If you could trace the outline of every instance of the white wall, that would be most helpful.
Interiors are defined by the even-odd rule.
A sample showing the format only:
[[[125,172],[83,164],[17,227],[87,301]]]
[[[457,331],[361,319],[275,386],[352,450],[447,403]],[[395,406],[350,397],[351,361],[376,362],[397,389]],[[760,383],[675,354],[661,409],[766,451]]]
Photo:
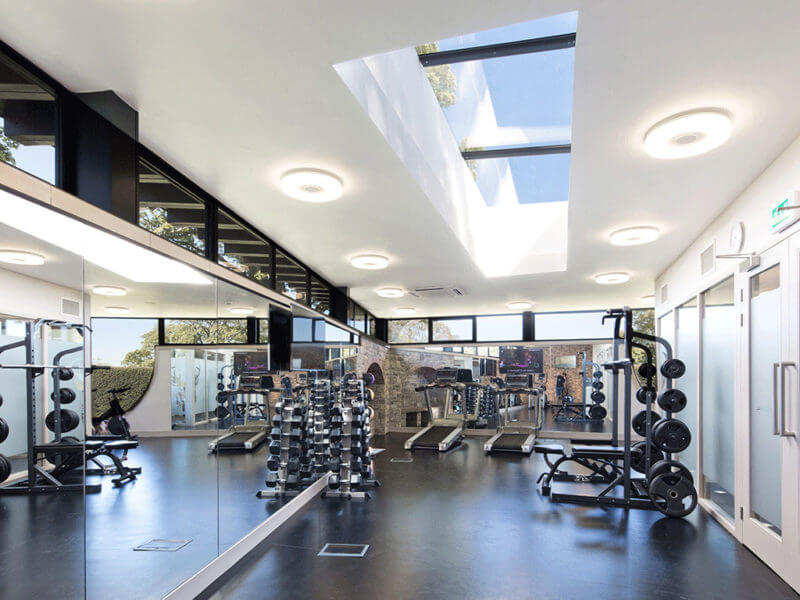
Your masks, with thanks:
[[[153,376],[149,386],[140,402],[126,415],[133,433],[161,433],[171,431],[171,362],[171,349],[160,347],[155,349],[155,363]]]
[[[699,254],[712,243],[716,243],[716,254],[729,253],[729,234],[731,226],[740,220],[744,225],[745,231],[743,252],[761,252],[800,229],[800,223],[795,224],[778,236],[770,232],[770,216],[772,207],[794,190],[800,190],[800,136],[751,184],[712,223],[656,280],[656,316],[660,315],[694,295],[728,276],[738,269],[739,260],[718,258],[715,270],[701,277]],[[664,284],[668,284],[669,299],[662,304],[659,292]]]
[[[81,321],[78,317],[61,313],[61,299],[66,298],[81,303],[82,295],[80,289],[66,287],[4,269],[0,269],[0,314],[25,319],[57,319],[72,322]],[[79,280],[76,284],[83,284]]]

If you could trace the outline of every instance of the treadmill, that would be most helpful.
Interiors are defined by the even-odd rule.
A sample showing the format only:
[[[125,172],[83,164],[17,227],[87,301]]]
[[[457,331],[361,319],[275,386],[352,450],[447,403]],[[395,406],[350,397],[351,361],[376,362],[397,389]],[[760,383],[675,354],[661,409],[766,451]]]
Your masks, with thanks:
[[[231,426],[229,432],[211,441],[208,445],[209,452],[218,451],[238,451],[251,452],[260,446],[267,440],[271,426],[269,411],[269,393],[276,391],[272,376],[267,375],[267,364],[266,352],[235,352],[234,357],[233,376],[237,382],[236,388],[219,392],[217,398],[219,405],[226,405],[231,418]],[[238,402],[243,397],[245,402]],[[263,402],[257,402],[260,397]]]
[[[498,432],[483,445],[485,453],[500,452],[520,453],[530,455],[534,448],[537,432],[541,430],[543,423],[543,395],[541,386],[534,381],[534,374],[525,372],[509,372],[506,377],[505,382],[498,380],[498,384],[503,384],[503,387],[498,387],[495,398],[505,397],[504,412],[498,410],[498,414],[503,414],[503,425],[498,428]],[[512,403],[512,396],[528,396],[529,400],[527,404],[533,409],[533,421],[513,421],[509,415],[509,407]]]
[[[416,387],[415,390],[424,394],[430,420],[429,425],[406,440],[404,446],[406,450],[424,449],[442,452],[446,452],[461,441],[467,417],[467,413],[457,414],[454,407],[457,401],[463,397],[465,385],[459,382],[459,371],[469,371],[471,380],[471,371],[467,369],[459,369],[447,367],[437,369],[434,383]],[[441,416],[435,417],[430,395],[430,390],[441,389],[445,391],[445,399]]]

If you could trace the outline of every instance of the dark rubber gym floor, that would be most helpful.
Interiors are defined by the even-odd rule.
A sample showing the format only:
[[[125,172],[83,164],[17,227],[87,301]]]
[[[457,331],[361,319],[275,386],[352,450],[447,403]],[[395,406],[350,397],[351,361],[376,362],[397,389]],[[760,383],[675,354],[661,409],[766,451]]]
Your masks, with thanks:
[[[798,599],[798,595],[700,509],[686,520],[668,519],[657,512],[556,505],[537,493],[535,480],[542,468],[539,457],[483,455],[480,439],[467,439],[461,447],[446,454],[427,451],[405,452],[401,447],[406,435],[394,434],[373,443],[387,448],[374,459],[382,485],[368,502],[318,498],[267,541],[258,556],[247,561],[212,594],[211,598],[349,599],[402,598],[579,600],[657,599],[670,600]],[[325,543],[370,544],[365,558],[317,557]],[[414,463],[390,463],[391,458],[413,456]],[[557,484],[576,489],[576,484]]]
[[[461,447],[444,455],[429,451],[405,452],[401,447],[408,433],[375,438],[372,446],[388,448],[374,458],[382,485],[368,502],[318,498],[289,522],[213,594],[213,598],[436,598],[637,599],[798,599],[789,587],[699,509],[688,520],[669,520],[654,512],[553,505],[539,495],[534,481],[543,468],[539,458],[514,455],[484,456],[481,438],[467,439]],[[116,490],[106,477],[100,494],[86,496],[87,522],[83,517],[83,499],[78,495],[2,496],[0,507],[0,598],[114,598],[158,599],[281,506],[279,502],[257,499],[254,492],[263,487],[265,448],[253,454],[225,454],[218,462],[206,453],[207,438],[143,438],[141,447],[131,454],[131,464],[141,464],[145,472],[135,484]],[[326,542],[370,544],[364,558],[323,558],[316,555]],[[135,552],[133,547],[154,538],[193,540],[178,552]],[[392,457],[414,456],[414,463],[390,463]],[[86,521],[86,570],[84,574],[84,525]]]

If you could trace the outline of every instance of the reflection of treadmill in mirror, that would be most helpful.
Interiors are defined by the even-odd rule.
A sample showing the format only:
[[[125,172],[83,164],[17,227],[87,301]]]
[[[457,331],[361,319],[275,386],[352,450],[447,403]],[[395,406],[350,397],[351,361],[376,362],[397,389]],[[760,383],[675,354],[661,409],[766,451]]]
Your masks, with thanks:
[[[229,432],[210,442],[208,446],[210,451],[253,451],[266,441],[271,427],[268,396],[274,389],[273,378],[267,375],[269,368],[267,352],[234,352],[233,374],[237,382],[236,389],[223,390],[218,393],[217,400],[231,419],[231,426]]]
[[[466,421],[469,415],[465,413],[459,414],[455,413],[455,404],[460,402],[464,392],[464,380],[472,381],[471,369],[437,368],[435,382],[415,388],[415,390],[424,394],[429,416],[429,425],[405,441],[405,450],[427,449],[445,452],[461,441]],[[434,409],[430,396],[431,390],[444,390],[445,398],[439,414]]]

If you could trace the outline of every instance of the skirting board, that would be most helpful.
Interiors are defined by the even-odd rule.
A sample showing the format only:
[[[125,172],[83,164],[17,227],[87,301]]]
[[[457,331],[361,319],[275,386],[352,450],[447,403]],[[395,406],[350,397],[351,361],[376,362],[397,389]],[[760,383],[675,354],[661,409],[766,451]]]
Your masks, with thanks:
[[[327,486],[330,473],[326,474],[302,492],[258,526],[213,560],[165,596],[163,600],[190,600],[195,598],[211,586],[221,577],[243,559],[282,525],[306,505],[321,494]]]

